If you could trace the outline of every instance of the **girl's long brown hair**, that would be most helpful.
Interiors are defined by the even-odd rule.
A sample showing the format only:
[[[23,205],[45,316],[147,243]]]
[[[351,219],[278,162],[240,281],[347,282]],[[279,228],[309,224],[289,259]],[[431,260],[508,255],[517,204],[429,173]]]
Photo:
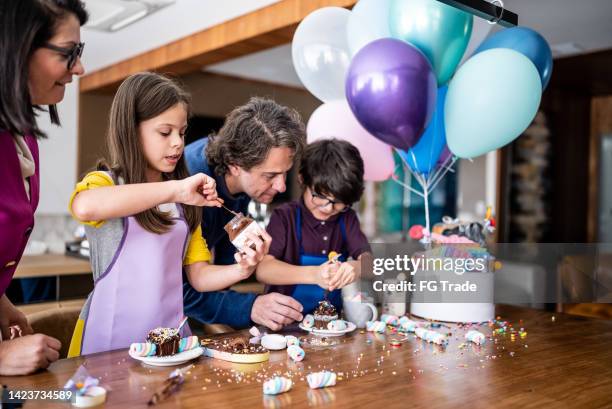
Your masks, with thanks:
[[[178,104],[182,104],[190,115],[190,96],[176,82],[164,76],[153,73],[145,72],[132,75],[125,80],[119,87],[113,101],[110,112],[109,128],[107,136],[107,147],[109,155],[109,161],[101,160],[98,165],[98,169],[111,171],[116,179],[120,177],[128,184],[141,183],[147,183],[146,176],[147,161],[143,153],[139,136],[139,124],[144,121],[155,117]],[[151,208],[140,213],[135,216],[138,223],[145,229],[153,233],[161,234],[167,232],[174,223],[170,215],[155,208]],[[201,221],[201,210],[195,206],[182,205],[191,233],[198,227]],[[179,180],[188,177],[189,173],[183,156],[181,156],[173,172],[162,174],[163,180]]]

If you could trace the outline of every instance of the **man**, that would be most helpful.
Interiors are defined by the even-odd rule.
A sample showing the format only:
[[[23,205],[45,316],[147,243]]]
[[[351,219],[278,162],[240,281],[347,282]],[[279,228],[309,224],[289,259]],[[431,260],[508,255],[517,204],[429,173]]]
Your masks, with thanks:
[[[219,197],[224,200],[224,205],[233,211],[247,214],[247,207],[251,200],[266,204],[271,203],[275,195],[286,190],[286,176],[293,164],[294,158],[300,155],[305,143],[305,128],[297,112],[268,99],[252,98],[248,103],[235,109],[230,113],[218,134],[193,142],[185,148],[185,158],[191,174],[201,172],[215,178]],[[202,322],[227,324],[235,328],[245,328],[255,323],[264,325],[273,330],[279,330],[285,325],[302,319],[302,305],[291,297],[275,293],[261,295],[228,291],[199,293],[184,279],[184,307],[186,315]],[[254,238],[256,249],[245,256],[238,255],[223,227],[234,216],[224,208],[204,207],[203,212],[202,229],[209,248],[213,251],[215,264],[226,265],[237,262],[246,263],[254,269],[269,251],[271,237],[262,230],[262,240]]]

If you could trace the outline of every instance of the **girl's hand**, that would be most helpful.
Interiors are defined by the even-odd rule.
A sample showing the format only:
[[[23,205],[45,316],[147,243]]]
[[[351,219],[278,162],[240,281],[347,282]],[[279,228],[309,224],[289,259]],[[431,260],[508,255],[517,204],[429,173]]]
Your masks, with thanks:
[[[249,232],[245,241],[248,245],[245,246],[241,252],[235,253],[235,258],[242,270],[244,279],[248,278],[255,270],[257,266],[264,258],[268,253],[272,238],[266,231],[262,229],[256,234]],[[255,245],[255,250],[250,246]]]
[[[353,265],[348,262],[342,262],[335,273],[332,277],[330,281],[329,288],[330,291],[341,288],[353,282],[357,279],[357,274]]]
[[[218,197],[216,190],[216,183],[214,179],[202,173],[198,173],[185,179],[178,181],[178,186],[175,203],[177,202],[189,205],[200,206],[220,207],[224,201]]]

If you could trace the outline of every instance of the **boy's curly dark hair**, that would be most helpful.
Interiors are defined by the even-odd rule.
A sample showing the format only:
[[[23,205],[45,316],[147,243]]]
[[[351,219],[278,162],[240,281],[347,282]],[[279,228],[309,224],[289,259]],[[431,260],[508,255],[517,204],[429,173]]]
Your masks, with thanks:
[[[325,139],[309,144],[305,149],[301,161],[299,171],[304,187],[310,187],[315,193],[332,196],[343,203],[349,205],[359,201],[364,191],[364,163],[358,149],[349,142],[337,139]]]

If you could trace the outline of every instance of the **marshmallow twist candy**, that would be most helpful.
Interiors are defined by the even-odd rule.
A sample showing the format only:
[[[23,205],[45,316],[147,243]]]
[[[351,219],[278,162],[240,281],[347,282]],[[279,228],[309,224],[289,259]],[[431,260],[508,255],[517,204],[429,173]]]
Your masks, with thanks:
[[[395,326],[399,325],[398,324],[398,317],[394,315],[387,314],[383,314],[382,316],[381,314],[380,321],[381,321],[388,325]]]
[[[307,375],[307,381],[311,389],[323,388],[333,386],[336,384],[336,374],[333,372],[325,371],[314,373]]]
[[[291,379],[286,378],[277,376],[263,383],[263,393],[267,395],[275,395],[289,391],[292,387],[292,383]]]
[[[415,331],[418,326],[418,322],[411,320],[408,317],[402,316],[399,321],[400,331],[407,332],[415,332]]]
[[[312,328],[314,325],[314,316],[310,314],[309,314],[305,316],[302,322],[303,326],[306,328]]]
[[[290,335],[286,335],[288,336],[285,336],[287,347],[294,345],[300,346],[300,343],[298,338],[294,336]]]
[[[327,324],[328,330],[335,331],[341,331],[346,330],[347,326],[346,321],[342,320],[334,320],[330,322]]]
[[[181,352],[188,351],[200,346],[199,340],[197,336],[190,336],[188,337],[182,338],[179,343],[179,353]]]
[[[137,356],[141,357],[154,356],[156,353],[156,345],[151,343],[131,343],[130,350],[131,354]]]
[[[305,356],[305,352],[301,347],[296,345],[292,345],[287,348],[287,353],[290,358],[294,361],[299,362],[303,360]]]
[[[384,333],[386,328],[386,324],[384,322],[378,321],[368,321],[366,324],[366,330],[370,332],[375,332]]]
[[[480,345],[484,344],[486,340],[486,336],[482,333],[478,331],[474,330],[469,330],[465,335],[465,339],[470,342],[472,342],[478,345]]]
[[[447,345],[448,341],[446,336],[435,331],[428,330],[423,328],[416,328],[415,332],[416,336],[428,342],[433,343],[440,345]]]

